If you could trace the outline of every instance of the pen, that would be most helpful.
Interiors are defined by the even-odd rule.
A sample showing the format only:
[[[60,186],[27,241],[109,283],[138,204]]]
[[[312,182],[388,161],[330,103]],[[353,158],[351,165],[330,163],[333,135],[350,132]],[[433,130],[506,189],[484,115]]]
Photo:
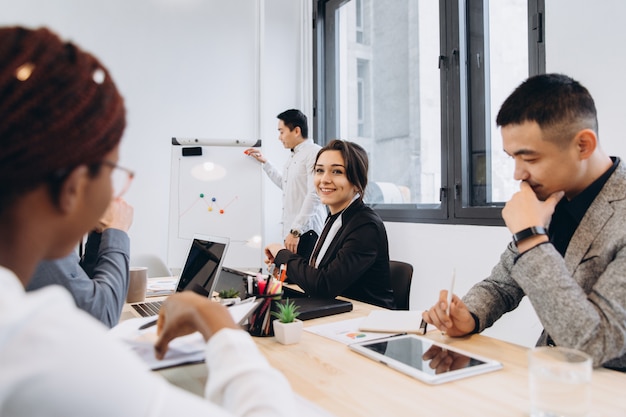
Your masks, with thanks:
[[[454,267],[451,281],[450,288],[447,295],[447,302],[446,313],[449,317],[450,311],[450,307],[455,284],[455,279],[456,271]]]
[[[422,335],[425,335],[427,331],[427,322],[423,319],[422,318],[421,323],[419,328],[422,333]]]
[[[224,307],[228,307],[234,305],[238,305],[250,303],[255,301],[256,297],[252,296],[247,298],[243,300],[238,303],[233,302],[233,303],[226,306]],[[140,330],[144,330],[149,328],[157,324],[158,319],[154,319],[145,323],[138,328]]]
[[[281,284],[286,278],[286,271],[287,269],[286,264],[281,264],[280,269],[280,280]]]
[[[456,268],[453,268],[453,270],[451,282],[449,290],[447,296],[447,301],[446,314],[449,318],[450,312],[450,310],[452,299],[455,283]],[[444,331],[442,331],[442,335],[446,335]]]
[[[269,288],[271,284],[273,277],[271,274],[267,277],[266,282],[266,284],[264,289],[263,294],[269,294]]]
[[[155,319],[145,323],[139,327],[139,330],[144,330],[153,326],[157,324],[157,319]]]

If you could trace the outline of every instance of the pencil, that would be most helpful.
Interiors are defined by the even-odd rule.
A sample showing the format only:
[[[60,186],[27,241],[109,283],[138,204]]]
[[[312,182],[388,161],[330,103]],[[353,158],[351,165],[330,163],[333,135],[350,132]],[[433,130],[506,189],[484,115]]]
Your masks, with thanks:
[[[273,301],[269,297],[266,301],[268,307],[266,309],[265,315],[263,319],[261,334],[264,335],[269,335],[269,331],[271,310],[271,302]]]

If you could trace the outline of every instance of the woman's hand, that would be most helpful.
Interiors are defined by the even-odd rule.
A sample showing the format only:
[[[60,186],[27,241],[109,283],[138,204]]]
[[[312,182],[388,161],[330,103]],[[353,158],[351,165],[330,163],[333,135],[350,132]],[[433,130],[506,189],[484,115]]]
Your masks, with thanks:
[[[157,332],[158,338],[155,344],[155,354],[158,359],[162,359],[167,352],[169,344],[173,339],[199,331],[207,341],[213,334],[224,328],[239,329],[226,308],[220,304],[190,291],[185,291],[172,295],[167,298],[160,309],[157,324]]]

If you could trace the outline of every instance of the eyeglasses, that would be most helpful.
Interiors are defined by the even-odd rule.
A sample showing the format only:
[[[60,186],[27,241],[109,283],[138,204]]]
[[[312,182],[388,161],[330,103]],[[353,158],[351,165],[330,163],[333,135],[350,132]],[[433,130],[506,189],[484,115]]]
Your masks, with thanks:
[[[127,191],[135,175],[133,171],[124,167],[118,165],[110,161],[102,161],[103,164],[112,168],[111,178],[112,182],[113,190],[113,198],[118,198],[124,195]]]

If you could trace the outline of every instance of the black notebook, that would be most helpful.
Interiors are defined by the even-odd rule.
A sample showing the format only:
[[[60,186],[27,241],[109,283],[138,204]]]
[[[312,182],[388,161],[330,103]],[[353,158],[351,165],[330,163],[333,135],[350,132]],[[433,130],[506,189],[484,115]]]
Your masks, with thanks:
[[[302,320],[307,320],[352,311],[353,305],[351,302],[334,298],[329,298],[309,297],[304,293],[300,291],[286,287],[283,287],[283,294],[282,299],[284,300],[288,298],[294,302],[299,307],[298,310],[299,314],[298,318]]]

